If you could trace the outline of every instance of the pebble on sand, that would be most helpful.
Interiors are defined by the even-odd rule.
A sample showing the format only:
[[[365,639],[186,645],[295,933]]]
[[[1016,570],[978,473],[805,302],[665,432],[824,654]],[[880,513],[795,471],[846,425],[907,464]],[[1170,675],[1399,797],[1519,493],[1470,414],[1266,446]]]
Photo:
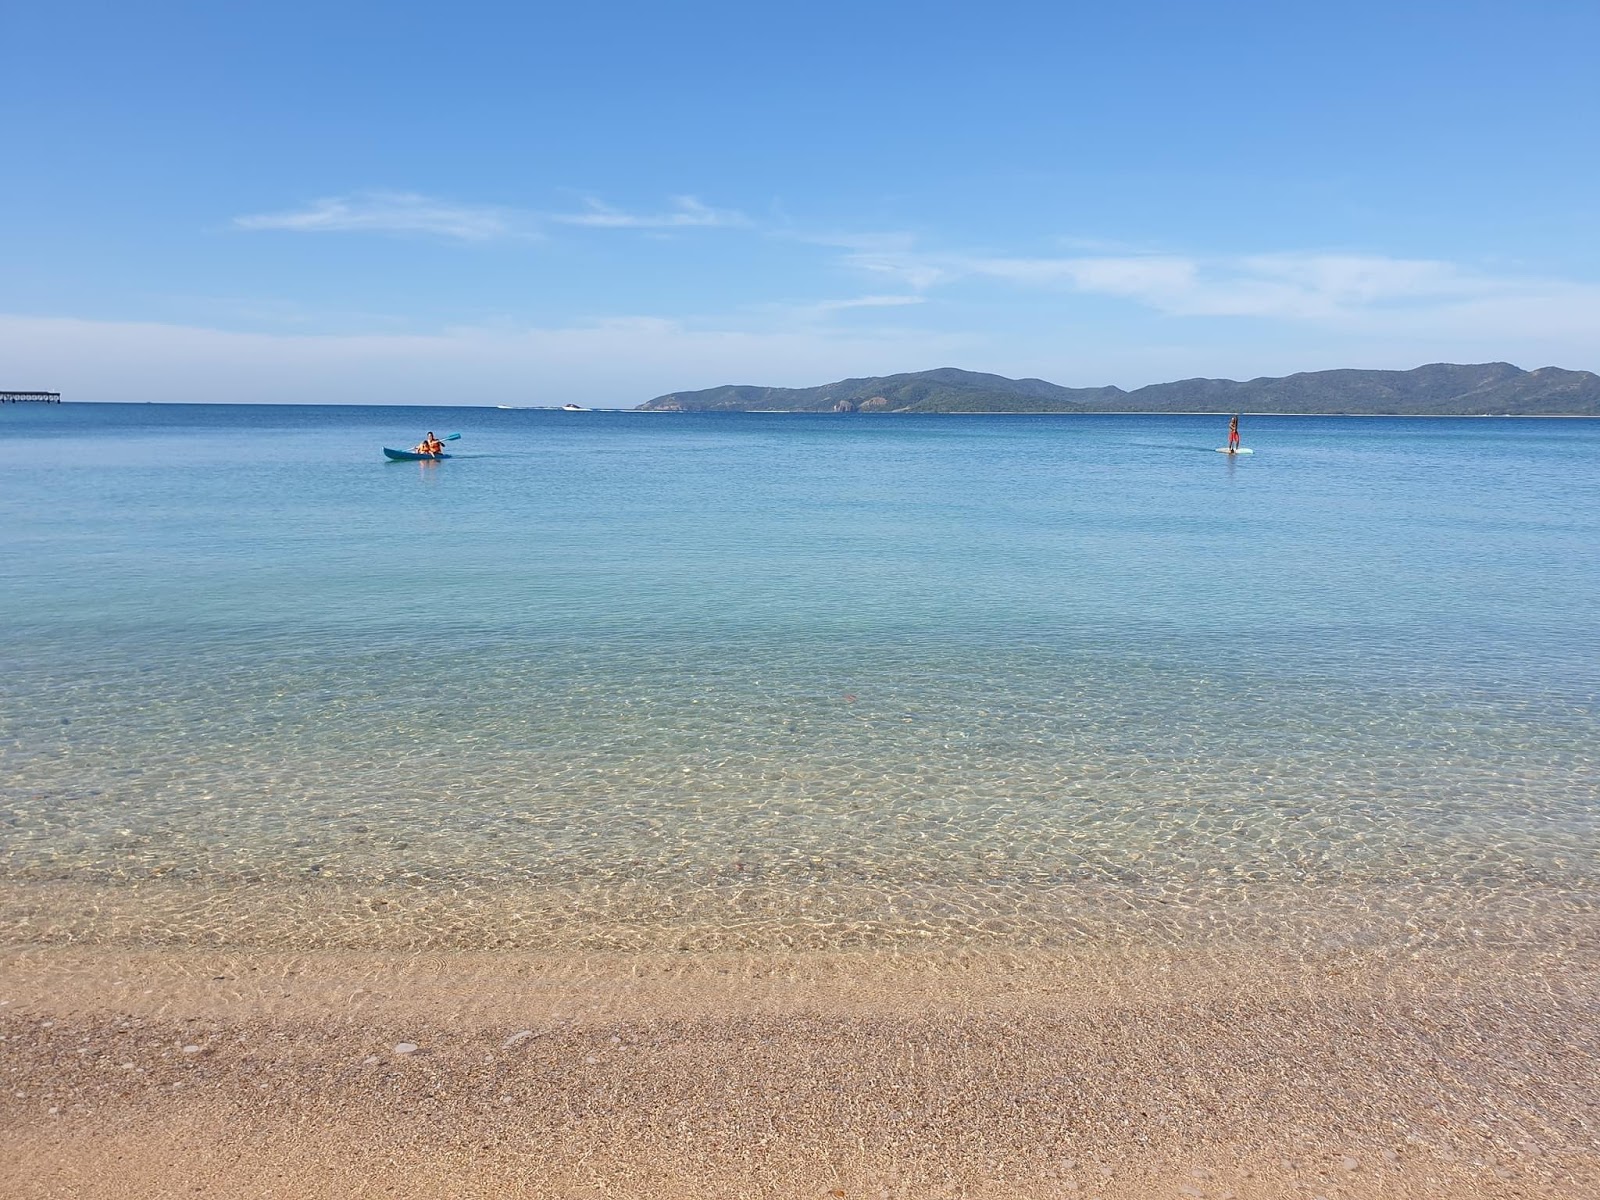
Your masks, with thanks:
[[[537,1036],[534,1030],[524,1029],[509,1036],[502,1044],[502,1049],[509,1049]]]
[[[1358,1160],[1352,1156],[1347,1155],[1341,1158],[1340,1163],[1341,1167],[1347,1172],[1354,1172],[1358,1170],[1360,1165]]]
[[[408,1055],[416,1053],[419,1049],[418,1045],[407,1042],[397,1043],[393,1048],[393,1052],[398,1055]]]

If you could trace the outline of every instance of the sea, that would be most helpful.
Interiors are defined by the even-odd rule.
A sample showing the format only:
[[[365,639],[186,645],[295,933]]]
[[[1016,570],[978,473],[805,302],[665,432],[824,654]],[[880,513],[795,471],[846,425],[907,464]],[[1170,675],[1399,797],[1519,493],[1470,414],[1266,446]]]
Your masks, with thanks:
[[[530,950],[942,949],[1279,938],[1301,947],[1555,937],[1600,907],[1600,420],[1245,416],[1246,456],[1225,456],[1226,416],[721,414],[277,405],[65,405],[0,407],[0,613],[0,926],[10,942]],[[459,436],[442,462],[387,462],[429,430]]]

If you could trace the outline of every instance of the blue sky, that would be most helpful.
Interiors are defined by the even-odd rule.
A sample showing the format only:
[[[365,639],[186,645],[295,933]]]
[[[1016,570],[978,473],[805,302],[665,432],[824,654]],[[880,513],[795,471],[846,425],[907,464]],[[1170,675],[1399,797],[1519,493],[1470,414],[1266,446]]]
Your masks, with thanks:
[[[0,386],[58,388],[74,399],[633,405],[661,393],[733,382],[804,386],[847,377],[952,365],[1079,386],[1490,360],[1600,370],[1600,92],[1593,77],[1600,4],[976,4],[638,5],[58,2],[0,8],[7,82],[1,95]]]

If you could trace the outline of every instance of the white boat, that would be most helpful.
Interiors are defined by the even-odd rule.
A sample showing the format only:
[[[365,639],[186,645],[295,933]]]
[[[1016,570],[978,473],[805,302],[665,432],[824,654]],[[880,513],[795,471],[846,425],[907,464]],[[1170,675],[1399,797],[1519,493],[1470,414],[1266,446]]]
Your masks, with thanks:
[[[588,411],[587,409],[572,403],[567,403],[562,406],[562,411],[569,412],[577,412]]]

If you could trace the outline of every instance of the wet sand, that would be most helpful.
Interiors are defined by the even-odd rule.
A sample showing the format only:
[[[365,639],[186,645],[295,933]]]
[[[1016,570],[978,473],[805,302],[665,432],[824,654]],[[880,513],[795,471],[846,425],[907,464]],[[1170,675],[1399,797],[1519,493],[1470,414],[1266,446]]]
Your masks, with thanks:
[[[1307,956],[1264,948],[1135,945],[1059,950],[571,953],[210,950],[24,944],[0,949],[0,1064],[0,1194],[13,1197],[239,1196],[862,1197],[1579,1197],[1600,1195],[1600,957],[1454,945],[1387,959],[1353,948]]]

